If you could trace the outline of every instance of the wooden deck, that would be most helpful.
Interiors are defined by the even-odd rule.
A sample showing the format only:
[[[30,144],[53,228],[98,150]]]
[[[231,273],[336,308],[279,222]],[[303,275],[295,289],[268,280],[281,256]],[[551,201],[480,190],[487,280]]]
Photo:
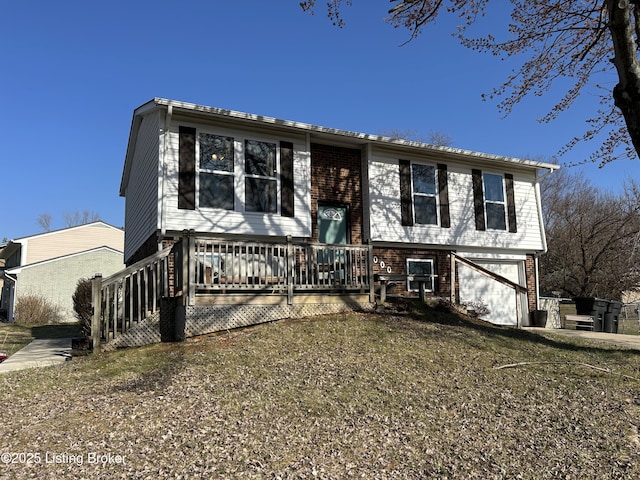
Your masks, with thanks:
[[[163,300],[174,299],[173,304],[183,307],[226,305],[266,305],[359,304],[374,301],[374,286],[372,270],[372,247],[368,245],[335,245],[295,242],[290,239],[280,243],[243,241],[195,236],[187,232],[174,246],[145,259],[106,279],[94,278],[93,298],[94,312],[92,328],[94,346],[115,339],[143,321],[158,315]]]

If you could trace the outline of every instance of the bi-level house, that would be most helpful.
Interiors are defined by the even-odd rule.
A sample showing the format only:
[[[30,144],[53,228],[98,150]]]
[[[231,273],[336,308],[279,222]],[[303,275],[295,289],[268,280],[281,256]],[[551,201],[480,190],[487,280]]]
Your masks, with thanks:
[[[556,169],[555,165],[393,139],[170,100],[155,98],[134,110],[120,192],[126,200],[125,225],[125,262],[129,265],[158,257],[172,245],[176,254],[160,271],[168,270],[170,295],[181,296],[188,330],[190,318],[206,323],[208,318],[229,317],[213,307],[258,305],[262,308],[237,324],[267,319],[285,303],[289,308],[273,315],[291,316],[293,307],[372,304],[381,286],[384,294],[417,295],[418,291],[459,302],[480,302],[490,310],[485,319],[498,324],[526,325],[529,312],[538,308],[538,258],[546,249],[540,198],[540,177]],[[126,287],[133,292],[144,287]]]

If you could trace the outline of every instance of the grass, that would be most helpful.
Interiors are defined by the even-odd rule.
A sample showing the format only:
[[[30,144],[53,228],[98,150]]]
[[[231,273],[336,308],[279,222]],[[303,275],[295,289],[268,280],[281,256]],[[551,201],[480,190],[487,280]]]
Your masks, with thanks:
[[[0,322],[0,351],[11,355],[25,346],[35,339],[40,338],[62,338],[80,336],[80,326],[77,324],[53,324],[31,325],[25,325],[13,323],[4,323]]]
[[[406,314],[379,315],[357,314],[285,321],[195,339],[179,344],[162,344],[81,358],[59,367],[11,373],[0,377],[0,402],[11,407],[0,411],[4,434],[0,437],[0,451],[55,452],[87,456],[92,451],[125,456],[126,465],[0,465],[0,477],[15,478],[167,478],[390,478],[637,478],[640,474],[640,353],[562,337],[497,327],[429,308]],[[523,362],[529,363],[501,369],[496,367]]]

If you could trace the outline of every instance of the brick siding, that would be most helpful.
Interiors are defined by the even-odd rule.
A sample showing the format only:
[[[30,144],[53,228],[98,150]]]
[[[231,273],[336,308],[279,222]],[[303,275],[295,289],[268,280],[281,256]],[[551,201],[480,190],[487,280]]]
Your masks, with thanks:
[[[312,225],[312,241],[318,241],[318,203],[341,205],[347,205],[349,209],[349,223],[350,229],[348,242],[354,244],[363,244],[363,211],[361,163],[361,150],[355,149],[318,144],[311,144],[311,179]]]

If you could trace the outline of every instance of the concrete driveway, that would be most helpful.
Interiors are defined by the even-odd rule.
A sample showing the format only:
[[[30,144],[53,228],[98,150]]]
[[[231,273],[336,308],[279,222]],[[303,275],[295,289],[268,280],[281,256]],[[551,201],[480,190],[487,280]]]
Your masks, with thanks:
[[[598,341],[618,346],[624,348],[636,350],[640,350],[640,335],[631,335],[617,334],[602,332],[596,332],[581,330],[557,329],[553,329],[529,327],[522,328],[533,333],[546,334],[554,334]]]
[[[7,372],[20,370],[29,368],[49,366],[63,363],[71,359],[71,338],[59,338],[57,339],[36,339],[26,346],[12,355],[0,364],[0,374]]]

